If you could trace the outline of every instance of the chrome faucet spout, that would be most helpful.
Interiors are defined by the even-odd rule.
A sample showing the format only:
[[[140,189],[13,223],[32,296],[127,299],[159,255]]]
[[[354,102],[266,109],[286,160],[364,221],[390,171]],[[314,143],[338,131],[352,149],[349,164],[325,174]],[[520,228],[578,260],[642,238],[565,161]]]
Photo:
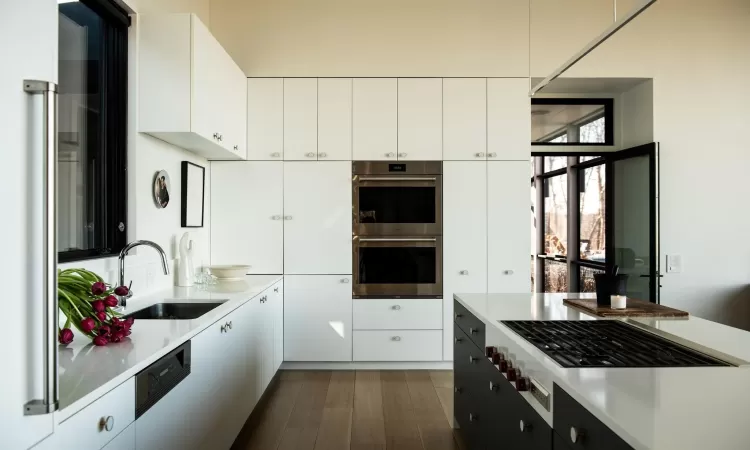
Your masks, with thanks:
[[[165,275],[169,274],[168,264],[166,254],[161,246],[152,241],[146,240],[137,240],[126,245],[119,254],[119,286],[126,286],[124,270],[125,272],[125,257],[132,248],[139,246],[148,246],[153,248],[160,254],[163,270]],[[130,288],[128,294],[124,296],[119,297],[120,304],[118,306],[122,307],[126,306],[126,299],[131,297],[134,294]]]

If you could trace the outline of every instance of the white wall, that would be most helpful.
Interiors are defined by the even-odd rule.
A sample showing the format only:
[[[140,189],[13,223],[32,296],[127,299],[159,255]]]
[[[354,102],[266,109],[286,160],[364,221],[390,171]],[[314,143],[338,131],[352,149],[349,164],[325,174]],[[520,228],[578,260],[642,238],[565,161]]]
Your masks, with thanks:
[[[129,51],[128,158],[128,241],[139,239],[153,240],[164,249],[171,263],[171,276],[163,275],[157,252],[150,248],[142,247],[133,250],[126,260],[126,280],[133,280],[133,291],[137,295],[168,287],[174,284],[174,261],[178,256],[179,239],[185,231],[191,231],[195,243],[194,263],[196,267],[209,263],[210,213],[210,173],[207,160],[192,153],[144,134],[137,133],[137,102],[138,98],[137,73],[137,16],[134,16],[130,30]],[[184,229],[180,227],[181,189],[181,161],[188,161],[206,167],[206,182],[204,224],[203,228]],[[208,0],[161,0],[155,1],[133,0],[126,3],[135,13],[184,12],[194,12],[208,23]],[[60,267],[82,267],[95,271],[112,283],[117,282],[118,266],[117,258],[104,258],[65,264]],[[157,209],[152,198],[153,177],[158,170],[166,170],[171,177],[170,203],[166,209]]]
[[[745,181],[750,150],[746,135],[750,86],[744,82],[750,74],[750,3],[746,0],[661,0],[572,69],[566,76],[583,77],[653,77],[653,136],[661,145],[661,256],[674,253],[683,255],[683,273],[664,275],[662,302],[697,315],[750,329],[750,240],[744,237],[750,226],[750,208],[745,207],[749,191]],[[512,0],[409,0],[385,0],[378,2],[355,0],[210,0],[210,22],[212,31],[249,76],[529,76],[528,2]],[[599,0],[532,0],[531,5],[531,75],[543,77],[598,34],[612,21],[612,2]],[[631,8],[636,0],[618,0],[620,15]]]

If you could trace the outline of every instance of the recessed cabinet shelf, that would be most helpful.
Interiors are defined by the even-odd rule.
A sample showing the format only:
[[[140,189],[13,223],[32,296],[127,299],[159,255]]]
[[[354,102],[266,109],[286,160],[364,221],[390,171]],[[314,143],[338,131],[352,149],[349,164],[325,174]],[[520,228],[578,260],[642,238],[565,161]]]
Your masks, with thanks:
[[[212,160],[246,160],[247,94],[247,82],[244,74],[196,15],[192,14],[139,15],[138,70],[139,111],[138,130]]]

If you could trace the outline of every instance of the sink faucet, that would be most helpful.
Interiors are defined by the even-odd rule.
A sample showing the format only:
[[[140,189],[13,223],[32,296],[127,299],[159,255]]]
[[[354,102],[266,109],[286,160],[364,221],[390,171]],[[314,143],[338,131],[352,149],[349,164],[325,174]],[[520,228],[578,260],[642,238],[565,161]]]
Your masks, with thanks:
[[[151,241],[145,240],[137,240],[126,245],[119,254],[119,286],[125,286],[125,276],[124,272],[125,268],[125,257],[132,248],[143,245],[152,247],[158,251],[161,258],[163,269],[165,275],[169,275],[169,270],[166,255],[163,249],[157,244]],[[126,307],[126,300],[132,296],[133,292],[129,289],[127,294],[124,296],[119,296],[119,303],[118,307]]]

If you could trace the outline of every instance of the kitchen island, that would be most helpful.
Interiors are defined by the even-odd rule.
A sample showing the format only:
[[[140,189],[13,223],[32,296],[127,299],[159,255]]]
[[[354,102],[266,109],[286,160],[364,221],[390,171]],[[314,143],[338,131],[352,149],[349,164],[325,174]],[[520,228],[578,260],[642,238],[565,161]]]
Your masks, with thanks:
[[[563,298],[586,297],[586,294],[458,294],[454,296],[455,325],[454,366],[456,387],[454,417],[475,448],[480,448],[510,438],[512,448],[549,449],[554,438],[556,450],[570,448],[633,448],[641,450],[700,449],[710,448],[734,450],[750,448],[750,428],[745,425],[750,412],[750,333],[694,317],[683,319],[662,319],[642,318],[625,320],[625,325],[638,328],[729,363],[727,367],[688,367],[564,368],[554,359],[500,321],[583,321],[602,320],[562,304]],[[528,386],[519,386],[486,357],[485,346],[495,346]]]

